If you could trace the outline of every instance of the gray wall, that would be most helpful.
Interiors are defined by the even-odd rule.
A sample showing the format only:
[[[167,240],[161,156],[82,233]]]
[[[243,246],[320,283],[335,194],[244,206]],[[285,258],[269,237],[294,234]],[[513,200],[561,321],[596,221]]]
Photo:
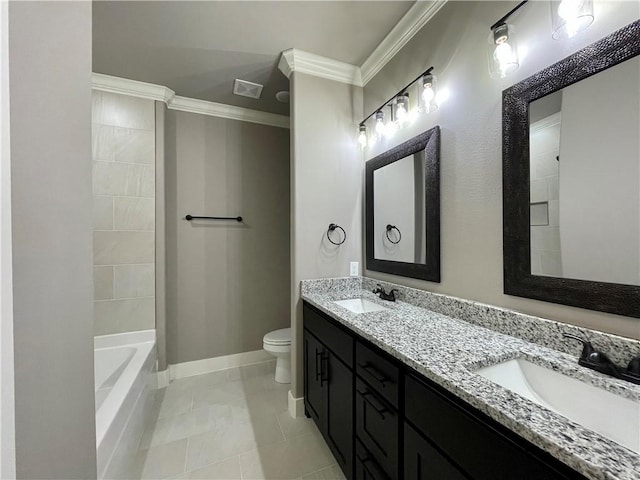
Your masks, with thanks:
[[[289,326],[289,130],[267,126],[170,110],[166,114],[165,137],[166,174],[167,284],[167,357],[170,364],[220,356],[261,349],[263,335],[272,330]],[[216,216],[243,216],[244,224],[233,221],[184,221],[185,214]]]
[[[17,477],[24,479],[88,479],[96,477],[96,463],[93,361],[92,226],[91,201],[91,2],[11,2],[9,9],[13,259],[14,306],[16,449]]]
[[[92,143],[94,230],[94,334],[100,335],[151,329],[155,328],[155,267],[154,263],[155,223],[155,101],[100,91],[93,91]]]
[[[363,166],[361,152],[356,140],[357,123],[362,119],[362,88],[294,72],[290,78],[291,106],[291,201],[291,254],[292,262],[291,285],[292,367],[292,394],[296,397],[303,396],[302,325],[302,303],[300,299],[300,281],[304,279],[345,276],[349,274],[349,261],[362,262],[362,224]],[[330,244],[325,237],[329,223],[337,223],[345,229],[348,237],[344,244],[337,246]]]
[[[512,19],[519,33],[518,43],[522,53],[520,70],[503,80],[491,80],[488,75],[486,45],[490,25],[507,12],[511,6],[502,2],[448,2],[435,16],[364,88],[365,113],[370,112],[428,66],[434,65],[441,89],[448,89],[450,96],[435,113],[420,117],[413,127],[398,132],[391,141],[382,142],[366,153],[369,158],[435,125],[442,127],[441,162],[441,204],[442,282],[437,284],[366,271],[366,275],[436,292],[477,300],[548,318],[640,339],[640,324],[638,320],[552,304],[503,294],[502,230],[501,95],[502,90],[640,17],[640,4],[636,2],[595,2],[596,20],[588,30],[567,41],[552,41],[548,2],[529,2]]]

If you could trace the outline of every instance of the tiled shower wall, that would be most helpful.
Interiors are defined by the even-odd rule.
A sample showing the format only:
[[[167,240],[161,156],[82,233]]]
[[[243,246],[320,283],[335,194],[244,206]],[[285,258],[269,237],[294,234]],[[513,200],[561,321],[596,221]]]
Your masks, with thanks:
[[[155,257],[154,248],[155,224],[155,101],[109,93],[94,91],[92,117],[93,204],[94,212],[94,335],[100,335],[155,328]]]
[[[560,238],[559,209],[559,162],[556,158],[559,154],[560,134],[560,117],[557,115],[557,123],[546,121],[550,124],[543,128],[534,128],[536,124],[531,126],[530,145],[530,156],[531,166],[530,170],[531,202],[545,202],[548,209],[548,220],[547,225],[531,225],[531,274],[536,275],[562,277],[562,260]]]

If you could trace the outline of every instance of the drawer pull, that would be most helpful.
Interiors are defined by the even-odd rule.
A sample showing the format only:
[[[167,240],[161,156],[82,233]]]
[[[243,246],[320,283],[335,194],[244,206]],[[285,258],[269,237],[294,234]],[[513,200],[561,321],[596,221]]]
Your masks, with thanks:
[[[372,365],[367,362],[363,364],[361,363],[357,365],[368,373],[385,388],[385,383],[391,381],[385,375]]]
[[[387,478],[385,474],[381,472],[379,468],[372,458],[368,456],[363,458],[359,455],[355,455],[361,464],[364,470],[374,479],[378,479],[383,480]]]
[[[363,391],[357,390],[357,391],[362,397],[380,416],[383,420],[387,417],[383,414],[389,410],[380,402],[376,398],[372,393],[367,390]]]

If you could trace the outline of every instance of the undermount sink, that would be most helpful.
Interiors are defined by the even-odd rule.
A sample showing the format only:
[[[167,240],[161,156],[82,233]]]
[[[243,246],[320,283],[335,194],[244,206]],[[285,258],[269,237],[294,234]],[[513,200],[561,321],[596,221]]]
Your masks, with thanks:
[[[640,403],[615,394],[555,371],[521,359],[515,359],[480,369],[476,373],[501,386],[567,418],[616,442],[635,452],[640,454]]]
[[[388,310],[387,308],[382,306],[378,304],[365,299],[360,298],[351,299],[338,301],[333,302],[347,309],[356,314],[365,313],[375,312]]]

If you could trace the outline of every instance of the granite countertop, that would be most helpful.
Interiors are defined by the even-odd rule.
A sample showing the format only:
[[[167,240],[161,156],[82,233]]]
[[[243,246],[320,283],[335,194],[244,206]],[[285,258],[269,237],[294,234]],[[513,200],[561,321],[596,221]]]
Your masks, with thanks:
[[[342,290],[339,283],[331,288],[302,288],[302,298],[350,329],[462,399],[587,477],[593,479],[640,480],[640,455],[564,417],[497,385],[473,372],[479,368],[515,358],[523,358],[540,365],[545,366],[631,399],[640,402],[640,386],[608,377],[578,366],[576,357],[571,355],[401,301],[395,303],[382,301],[369,290],[351,288]],[[333,301],[361,297],[387,307],[386,311],[356,314],[338,305]]]

